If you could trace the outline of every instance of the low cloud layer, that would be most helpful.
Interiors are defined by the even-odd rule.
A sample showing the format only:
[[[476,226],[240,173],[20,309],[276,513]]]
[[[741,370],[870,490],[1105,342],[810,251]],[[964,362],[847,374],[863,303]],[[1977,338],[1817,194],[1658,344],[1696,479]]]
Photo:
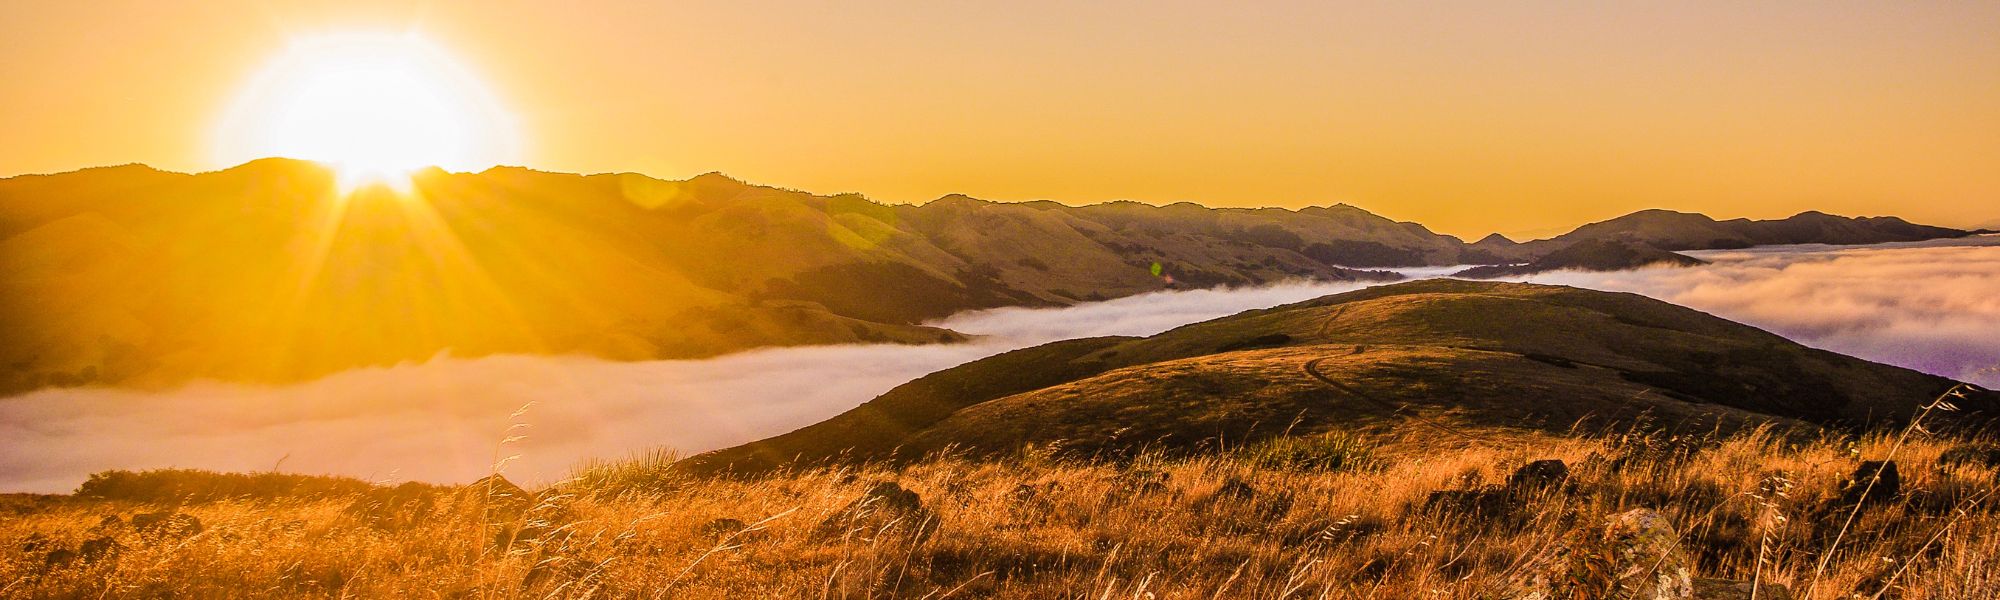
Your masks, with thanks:
[[[89,473],[105,470],[180,467],[235,471],[258,470],[340,474],[381,481],[463,482],[488,474],[498,461],[512,479],[551,482],[588,458],[617,458],[659,447],[692,453],[759,439],[828,418],[923,374],[1008,350],[1079,336],[1148,335],[1182,324],[1358,288],[1356,284],[1294,284],[1251,289],[1163,292],[1062,309],[1005,309],[964,314],[939,324],[982,337],[969,344],[922,346],[838,346],[762,350],[699,361],[612,362],[578,357],[498,356],[472,359],[441,358],[422,364],[352,370],[298,385],[275,386],[199,383],[168,392],[91,389],[46,390],[0,400],[0,491],[62,492],[74,489]]]
[[[1250,289],[1165,292],[1059,309],[1002,309],[958,315],[937,324],[982,336],[972,343],[946,346],[846,346],[762,350],[699,361],[612,362],[574,357],[439,358],[424,364],[354,370],[296,385],[266,387],[203,382],[165,393],[94,389],[47,390],[0,400],[0,491],[67,492],[96,470],[176,467],[342,474],[381,481],[463,482],[487,474],[498,461],[516,480],[545,482],[561,478],[584,459],[621,457],[660,446],[693,453],[781,433],[837,414],[917,376],[992,354],[1060,339],[1107,335],[1147,335],[1188,323],[1359,288],[1358,284],[1292,284]],[[1613,273],[1557,273],[1533,277],[1533,281],[1641,293],[1758,326],[1813,346],[2000,387],[2000,238],[1864,248],[1789,247],[1703,254],[1712,266]],[[1420,269],[1411,276],[1436,276],[1452,269]]]
[[[1554,273],[1531,277],[1528,281],[1639,293],[1759,327],[1804,344],[2000,389],[2000,237],[1983,237],[1863,247],[1794,246],[1693,253],[1713,263],[1700,268],[1658,268],[1608,273]]]

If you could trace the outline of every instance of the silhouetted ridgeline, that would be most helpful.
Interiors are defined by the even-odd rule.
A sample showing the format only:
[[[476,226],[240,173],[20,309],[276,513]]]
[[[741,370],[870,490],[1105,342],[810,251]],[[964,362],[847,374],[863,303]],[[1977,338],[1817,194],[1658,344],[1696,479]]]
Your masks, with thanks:
[[[1585,239],[1560,248],[1525,264],[1513,265],[1487,265],[1465,269],[1453,275],[1459,277],[1483,279],[1519,276],[1559,270],[1612,271],[1660,265],[1683,267],[1703,265],[1705,261],[1636,242],[1619,239]]]

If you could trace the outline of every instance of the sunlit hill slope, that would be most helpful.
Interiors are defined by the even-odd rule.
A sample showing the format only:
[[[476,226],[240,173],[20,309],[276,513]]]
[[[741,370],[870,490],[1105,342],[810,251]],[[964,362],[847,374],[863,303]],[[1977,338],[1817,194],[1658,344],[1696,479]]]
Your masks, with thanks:
[[[342,193],[333,173],[314,163],[268,158],[218,172],[182,175],[135,165],[0,180],[0,313],[10,334],[0,340],[0,393],[81,384],[158,385],[202,377],[255,381],[292,380],[363,365],[496,353],[574,353],[624,360],[705,356],[763,346],[867,342],[924,343],[956,341],[961,335],[920,324],[965,309],[1010,305],[1059,305],[1177,287],[1257,284],[1296,278],[1328,280],[1393,279],[1382,267],[1521,262],[1598,234],[1676,249],[1765,240],[1715,232],[1785,222],[1708,222],[1680,240],[1650,212],[1587,227],[1561,239],[1518,244],[1494,239],[1472,244],[1345,205],[1302,209],[1212,209],[1186,203],[1157,207],[1127,201],[1074,208],[1050,202],[994,203],[953,195],[922,205],[881,205],[854,194],[827,196],[748,184],[715,174],[674,182],[632,174],[574,175],[500,167],[477,173],[419,172],[405,193],[381,186]],[[1964,234],[1894,220],[1855,220],[1819,215],[1796,239],[1859,242]],[[1698,215],[1680,215],[1674,223],[1705,221]]]

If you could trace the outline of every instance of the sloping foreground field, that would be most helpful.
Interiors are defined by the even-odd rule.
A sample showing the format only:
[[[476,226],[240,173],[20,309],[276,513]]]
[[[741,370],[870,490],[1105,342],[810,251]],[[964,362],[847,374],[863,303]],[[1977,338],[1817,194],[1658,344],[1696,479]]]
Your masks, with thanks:
[[[497,482],[450,489],[416,486],[370,490],[362,483],[180,473],[102,478],[84,490],[103,497],[16,497],[0,505],[0,595],[12,597],[235,597],[660,598],[832,597],[849,598],[1386,598],[1623,597],[1617,591],[1699,591],[1704,598],[1787,597],[1993,598],[2000,594],[2000,514],[1993,510],[1996,446],[1906,432],[1804,440],[1760,430],[1718,439],[1648,437],[1613,432],[1567,436],[1481,432],[1478,441],[1440,443],[1420,428],[1404,439],[1366,446],[1342,436],[1315,436],[1178,458],[1149,454],[1119,462],[1066,459],[1041,448],[1004,462],[935,457],[895,470],[873,467],[778,471],[742,479],[691,479],[654,460],[596,467],[563,484],[527,494]],[[1857,484],[1852,478],[1862,458],[1895,461],[1897,479]],[[225,499],[208,493],[241,482]]]

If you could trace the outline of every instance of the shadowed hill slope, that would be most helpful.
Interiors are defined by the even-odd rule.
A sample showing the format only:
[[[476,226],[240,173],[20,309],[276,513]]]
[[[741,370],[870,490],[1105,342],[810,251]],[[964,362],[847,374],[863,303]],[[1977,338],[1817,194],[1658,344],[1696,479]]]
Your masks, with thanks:
[[[1520,265],[1488,265],[1469,268],[1453,275],[1458,277],[1484,279],[1518,276],[1558,270],[1613,271],[1660,265],[1683,267],[1704,265],[1707,261],[1627,241],[1614,239],[1587,239],[1556,250],[1529,263]]]
[[[1764,245],[1816,243],[1842,245],[1867,244],[1969,236],[1969,231],[1913,224],[1896,217],[1843,217],[1815,211],[1804,212],[1786,219],[1764,220],[1736,219],[1719,221],[1701,214],[1654,209],[1640,211],[1605,221],[1583,225],[1571,232],[1554,238],[1522,243],[1518,249],[1524,257],[1542,256],[1559,248],[1587,240],[1612,240],[1628,242],[1668,251],[1733,249]]]
[[[1636,295],[1527,284],[1431,280],[1384,286],[1189,325],[1143,339],[1107,338],[1062,342],[982,360],[927,376],[833,419],[782,436],[689,458],[682,467],[697,472],[762,470],[799,460],[908,458],[951,447],[977,454],[1008,453],[1028,444],[1058,444],[1081,451],[1125,451],[1140,447],[1191,448],[1216,441],[1241,442],[1275,435],[1425,426],[1447,441],[1467,426],[1566,430],[1581,421],[1628,423],[1643,419],[1678,428],[1728,430],[1756,424],[1854,425],[1902,418],[1953,383],[1945,379],[1805,347],[1751,327]],[[1968,411],[1991,408],[1992,397],[1966,402]]]

